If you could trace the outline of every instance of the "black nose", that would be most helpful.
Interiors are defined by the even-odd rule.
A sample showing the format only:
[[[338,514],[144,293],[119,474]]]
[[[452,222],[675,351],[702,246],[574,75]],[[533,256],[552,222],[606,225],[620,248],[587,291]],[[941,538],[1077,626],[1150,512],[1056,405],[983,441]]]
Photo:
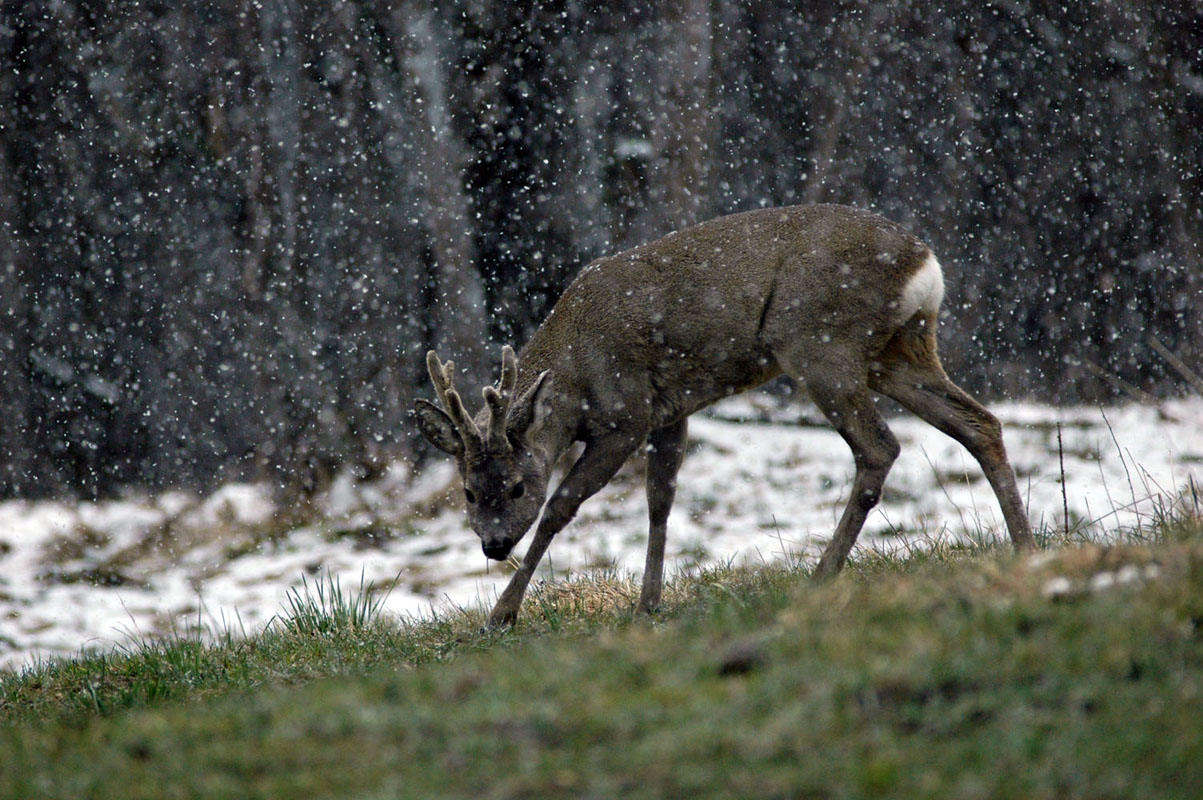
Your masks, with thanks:
[[[487,558],[500,561],[504,560],[508,557],[513,547],[513,543],[504,540],[493,542],[482,542],[482,549]]]

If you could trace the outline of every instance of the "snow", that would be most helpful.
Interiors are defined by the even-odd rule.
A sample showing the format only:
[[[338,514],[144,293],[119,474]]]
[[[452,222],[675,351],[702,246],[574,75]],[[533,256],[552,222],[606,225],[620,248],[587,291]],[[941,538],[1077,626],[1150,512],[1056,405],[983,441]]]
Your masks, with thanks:
[[[511,571],[485,559],[465,520],[452,464],[441,461],[416,476],[400,463],[376,483],[361,485],[339,476],[311,521],[293,526],[281,521],[264,487],[232,484],[203,499],[180,492],[97,503],[8,501],[0,504],[0,666],[13,669],[86,648],[108,649],[138,637],[193,630],[242,633],[259,629],[283,608],[287,591],[307,576],[326,570],[352,591],[362,579],[391,587],[385,606],[393,614],[424,616],[434,608],[491,603]],[[817,557],[841,512],[851,483],[853,462],[843,441],[802,404],[779,405],[762,394],[734,398],[691,420],[689,447],[669,528],[667,568],[678,571],[727,560],[761,562],[792,554]],[[1004,422],[1007,445],[1034,525],[1063,529],[1062,459],[1070,524],[1100,539],[1110,530],[1147,523],[1199,477],[1203,458],[1203,399],[1192,398],[1151,405],[1058,408],[1016,403],[991,407]],[[879,507],[870,516],[857,546],[889,548],[954,537],[1006,535],[998,507],[975,462],[958,444],[908,415],[890,420],[902,448]],[[636,461],[582,508],[577,519],[556,539],[540,571],[546,580],[598,565],[636,572],[642,569],[647,525],[641,466]],[[1133,576],[1118,574],[1100,580],[1127,583]]]

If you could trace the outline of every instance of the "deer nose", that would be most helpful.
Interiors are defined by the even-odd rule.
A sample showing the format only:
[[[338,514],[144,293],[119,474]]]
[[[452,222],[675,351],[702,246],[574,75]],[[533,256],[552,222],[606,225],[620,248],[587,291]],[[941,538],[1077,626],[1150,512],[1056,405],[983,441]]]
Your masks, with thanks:
[[[482,549],[487,558],[500,561],[507,559],[514,545],[510,540],[500,539],[499,540],[482,542]]]

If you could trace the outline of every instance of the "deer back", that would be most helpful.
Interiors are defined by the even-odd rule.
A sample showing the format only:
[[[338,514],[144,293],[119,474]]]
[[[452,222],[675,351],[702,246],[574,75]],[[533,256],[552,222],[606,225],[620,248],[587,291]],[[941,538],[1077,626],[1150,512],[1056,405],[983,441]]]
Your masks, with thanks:
[[[902,323],[918,312],[934,314],[943,290],[938,268],[925,244],[899,226],[871,213],[843,206],[805,206],[758,210],[715,219],[587,265],[573,281],[522,353],[519,388],[547,369],[553,375],[563,414],[585,411],[588,422],[602,430],[635,418],[654,428],[692,412],[717,399],[755,385],[781,373],[773,352],[783,338],[813,343],[817,355],[837,343],[868,359]]]

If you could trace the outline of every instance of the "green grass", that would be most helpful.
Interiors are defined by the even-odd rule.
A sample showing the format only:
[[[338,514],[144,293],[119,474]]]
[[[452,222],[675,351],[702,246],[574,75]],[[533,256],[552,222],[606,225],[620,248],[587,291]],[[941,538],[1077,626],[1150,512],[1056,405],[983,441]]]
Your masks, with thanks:
[[[606,573],[535,588],[515,632],[482,633],[480,612],[455,612],[430,621],[388,619],[368,586],[349,594],[327,579],[294,593],[284,614],[261,634],[204,643],[185,635],[107,655],[55,662],[0,679],[0,797],[15,797],[810,797],[1195,798],[1203,795],[1203,534],[1196,520],[1177,518],[1110,547],[1077,543],[1025,559],[979,545],[895,555],[864,551],[837,582],[816,587],[800,565],[713,569],[673,580],[662,613],[652,622],[631,614],[638,588],[629,580]]]

